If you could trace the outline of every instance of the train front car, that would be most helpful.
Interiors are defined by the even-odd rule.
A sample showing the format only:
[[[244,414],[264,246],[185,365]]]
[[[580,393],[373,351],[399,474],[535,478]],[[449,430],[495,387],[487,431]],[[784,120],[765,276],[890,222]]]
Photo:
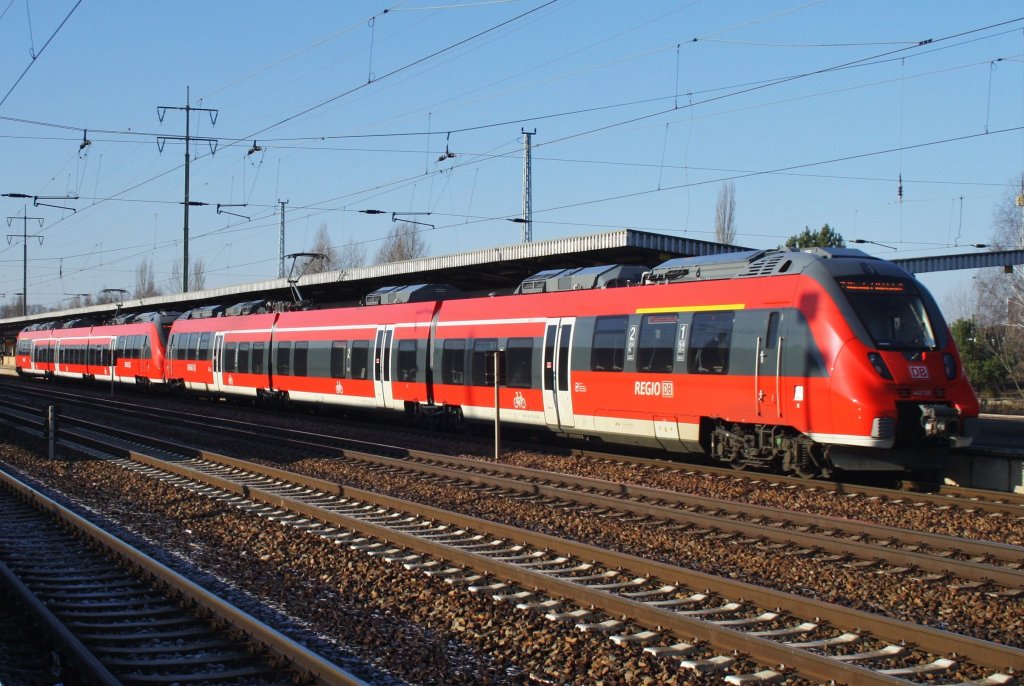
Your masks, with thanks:
[[[969,446],[976,432],[979,403],[965,375],[955,343],[936,303],[926,289],[911,275],[895,265],[854,250],[814,250],[821,258],[804,272],[818,283],[830,300],[813,328],[831,342],[830,385],[831,429],[811,430],[808,435],[824,447],[830,463],[845,470],[899,469],[935,475],[944,465],[948,449]]]
[[[718,461],[738,468],[755,467],[812,476],[828,475],[833,471],[891,470],[935,473],[942,468],[949,448],[970,445],[980,406],[965,376],[951,336],[935,302],[920,283],[896,265],[852,249],[814,248],[800,252],[771,250],[671,260],[651,271],[646,280],[686,306],[644,309],[653,312],[677,310],[690,331],[680,330],[677,358],[686,361],[675,410],[699,416],[699,444]]]

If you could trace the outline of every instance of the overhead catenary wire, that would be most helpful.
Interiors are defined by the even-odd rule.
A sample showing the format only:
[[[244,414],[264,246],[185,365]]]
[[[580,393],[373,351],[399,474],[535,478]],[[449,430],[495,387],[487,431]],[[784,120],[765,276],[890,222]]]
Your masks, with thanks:
[[[675,165],[659,165],[666,169],[679,168]],[[599,164],[611,164],[611,162],[607,162],[598,160],[590,163]],[[125,198],[125,201],[136,201],[136,199],[129,199]],[[99,197],[94,191],[93,196],[94,198]],[[676,98],[678,98],[678,93],[672,95]],[[796,173],[794,172],[777,172],[780,173]],[[477,160],[478,161],[482,159],[482,157],[478,157]],[[279,145],[277,147],[282,148],[285,146]],[[663,155],[665,147],[663,143]],[[536,159],[542,159],[539,155]],[[661,127],[661,122],[657,126]],[[444,127],[442,127],[442,132],[444,132]],[[436,205],[436,199],[433,204]],[[690,112],[691,116],[692,116],[692,111]],[[658,164],[654,166],[659,166]],[[248,145],[248,142],[245,143]],[[280,165],[280,159],[279,162]],[[479,173],[479,167],[478,170]],[[250,194],[251,196],[251,191]]]
[[[64,26],[83,0],[78,0],[37,53],[33,45],[31,60],[0,101],[1,108],[7,100],[24,78],[31,68]]]

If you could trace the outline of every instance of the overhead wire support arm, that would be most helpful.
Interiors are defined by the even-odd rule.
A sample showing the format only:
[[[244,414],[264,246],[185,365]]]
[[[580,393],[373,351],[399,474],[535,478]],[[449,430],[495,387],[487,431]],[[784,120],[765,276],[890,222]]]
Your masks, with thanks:
[[[221,209],[227,207],[246,207],[248,203],[236,204],[225,204],[217,203],[216,208],[217,214],[226,214],[238,217],[251,221],[250,217],[233,212]]]
[[[432,229],[436,229],[435,225],[429,223],[403,218],[407,216],[430,216],[432,213],[428,211],[426,212],[392,212],[392,217],[391,218],[392,222],[403,222],[411,224],[426,226],[430,227]]]

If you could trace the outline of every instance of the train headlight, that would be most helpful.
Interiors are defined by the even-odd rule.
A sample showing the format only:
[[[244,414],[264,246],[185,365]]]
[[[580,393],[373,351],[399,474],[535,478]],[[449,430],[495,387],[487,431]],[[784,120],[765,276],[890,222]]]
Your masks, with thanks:
[[[893,380],[893,377],[880,354],[876,352],[869,352],[868,357],[869,361],[877,373],[884,379],[889,380]]]
[[[956,361],[953,355],[947,352],[943,354],[943,361],[945,373],[948,380],[954,380],[957,376],[957,368]]]

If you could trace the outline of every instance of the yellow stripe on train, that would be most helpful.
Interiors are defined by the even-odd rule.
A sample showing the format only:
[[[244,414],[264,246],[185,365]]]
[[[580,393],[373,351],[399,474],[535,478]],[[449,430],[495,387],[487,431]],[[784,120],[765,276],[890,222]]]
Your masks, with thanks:
[[[745,304],[722,304],[718,305],[702,305],[680,306],[661,307],[651,308],[639,308],[634,311],[638,314],[658,314],[663,313],[686,312],[720,311],[723,310],[740,310],[745,309]]]

